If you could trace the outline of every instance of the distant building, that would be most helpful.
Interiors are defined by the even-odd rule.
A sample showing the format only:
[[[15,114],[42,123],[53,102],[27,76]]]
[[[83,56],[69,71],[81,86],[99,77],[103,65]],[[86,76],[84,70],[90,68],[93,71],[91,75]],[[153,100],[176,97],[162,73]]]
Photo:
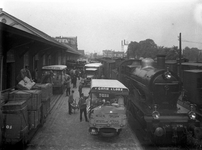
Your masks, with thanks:
[[[123,51],[119,51],[107,50],[103,50],[103,57],[114,58],[114,57],[119,58],[123,58],[124,56],[124,52]]]
[[[124,52],[117,51],[117,53],[115,50],[114,55],[114,57],[121,58],[125,57],[124,56]]]
[[[55,37],[55,38],[58,42],[66,44],[73,48],[73,49],[78,50],[77,39],[77,37],[64,37],[58,36],[60,37]]]
[[[103,57],[106,57],[113,58],[113,51],[111,50],[103,50]]]

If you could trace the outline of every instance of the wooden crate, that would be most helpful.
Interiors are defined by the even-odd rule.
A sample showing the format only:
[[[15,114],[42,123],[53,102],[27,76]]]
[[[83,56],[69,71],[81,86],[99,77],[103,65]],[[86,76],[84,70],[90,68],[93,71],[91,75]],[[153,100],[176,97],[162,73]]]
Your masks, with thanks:
[[[50,85],[52,84],[46,83],[48,84],[43,84],[37,83],[33,86],[32,90],[33,89],[41,90],[42,92],[42,101],[44,101],[48,100],[51,96],[50,91],[51,93],[50,88],[51,88]]]
[[[41,115],[41,110],[39,109],[40,110],[36,110],[28,111],[28,124],[29,130],[37,128],[37,127],[40,123]]]
[[[38,110],[41,105],[42,95],[42,94],[41,90],[28,90],[25,92],[27,92],[31,94],[31,99],[28,103],[27,106],[28,104],[28,110]]]
[[[8,97],[8,101],[19,100],[25,100],[30,99],[32,95],[30,94],[32,93],[26,92],[29,90],[15,90],[11,92],[10,92]]]
[[[22,91],[17,90],[12,92],[9,95],[9,101],[13,101],[26,100],[27,102],[27,109],[30,110],[38,110],[40,105],[41,105],[42,95],[42,94],[41,90],[20,90]]]
[[[15,143],[19,142],[23,137],[21,136],[28,133],[28,123],[27,125],[28,119],[27,106],[26,101],[22,101],[10,101],[8,102],[2,106],[3,118],[3,130],[2,128],[4,138],[6,142]]]

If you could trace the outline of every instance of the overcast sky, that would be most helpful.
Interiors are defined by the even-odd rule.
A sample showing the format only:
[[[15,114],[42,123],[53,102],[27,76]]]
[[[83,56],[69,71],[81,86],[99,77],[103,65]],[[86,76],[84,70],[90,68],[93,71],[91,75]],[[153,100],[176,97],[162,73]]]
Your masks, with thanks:
[[[155,43],[159,46],[171,47],[179,45],[178,37],[180,32],[182,35],[182,47],[188,46],[191,47],[196,47],[202,50],[202,0],[0,0],[0,7],[6,12],[14,16],[53,37],[58,36],[73,37],[77,36],[78,44],[78,49],[84,50],[87,52],[96,52],[101,54],[103,49],[104,50],[108,49],[118,51],[122,51],[121,42],[124,39],[129,42],[134,41],[138,42],[149,38],[154,40]]]

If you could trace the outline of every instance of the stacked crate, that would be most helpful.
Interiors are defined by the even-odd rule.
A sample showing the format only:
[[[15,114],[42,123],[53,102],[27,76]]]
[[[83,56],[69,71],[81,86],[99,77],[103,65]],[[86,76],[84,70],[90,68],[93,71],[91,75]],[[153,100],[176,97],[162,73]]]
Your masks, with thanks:
[[[34,89],[41,90],[42,92],[42,101],[46,101],[48,99],[52,97],[52,84],[49,83],[45,84],[41,84],[37,83],[31,88]]]
[[[20,91],[16,90],[16,91],[11,92],[9,96],[9,101],[13,101],[26,100],[27,104],[28,116],[28,122],[29,130],[35,128],[40,124],[41,114],[41,106],[42,106],[41,102],[42,98],[42,94],[41,90],[24,90]]]
[[[52,84],[48,83],[44,84],[40,84],[38,83],[32,88],[39,89],[42,91],[42,117],[44,117],[44,119],[47,117],[50,110],[50,101],[53,95],[52,90]]]
[[[18,142],[28,134],[28,123],[27,125],[28,120],[27,105],[26,100],[21,100],[17,101],[9,101],[6,103],[2,105],[3,119],[3,126],[2,130],[3,132],[3,136],[4,142],[13,144]]]

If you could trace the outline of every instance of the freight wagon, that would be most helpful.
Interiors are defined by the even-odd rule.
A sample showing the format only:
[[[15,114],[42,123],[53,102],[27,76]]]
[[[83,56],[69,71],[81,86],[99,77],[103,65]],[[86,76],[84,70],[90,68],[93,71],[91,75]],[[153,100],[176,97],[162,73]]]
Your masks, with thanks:
[[[181,74],[181,79],[183,83],[183,100],[181,96],[177,104],[179,104],[187,108],[189,108],[191,103],[195,105],[196,107],[196,113],[200,116],[200,120],[202,120],[202,100],[201,102],[202,96],[202,63],[192,62],[182,62],[181,65],[181,70],[179,70],[179,63],[178,65],[177,61],[166,61],[165,64],[165,66],[169,67],[170,69],[176,73]]]
[[[53,84],[53,91],[54,93],[59,91],[60,95],[61,94],[64,92],[65,86],[65,77],[67,66],[65,65],[51,65],[49,66],[43,66],[42,69],[42,79],[41,83],[49,83]]]
[[[84,86],[90,86],[92,78],[93,79],[100,79],[102,77],[103,73],[103,64],[101,63],[88,63],[90,64],[86,64],[85,67],[85,75],[84,82]]]
[[[39,127],[43,125],[49,113],[50,109],[50,102],[52,95],[52,84],[46,83],[48,84],[38,84],[38,83],[33,86],[31,90],[13,90],[7,93],[4,103],[2,105],[2,143],[3,147],[9,145],[13,145],[19,143],[23,147],[27,144]]]

